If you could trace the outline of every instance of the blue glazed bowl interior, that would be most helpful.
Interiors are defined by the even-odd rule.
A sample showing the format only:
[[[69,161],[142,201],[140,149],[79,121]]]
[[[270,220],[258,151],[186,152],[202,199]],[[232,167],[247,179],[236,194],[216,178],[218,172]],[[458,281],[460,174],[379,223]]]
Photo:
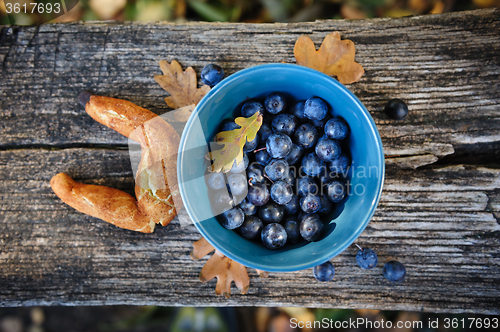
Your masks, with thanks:
[[[228,257],[246,266],[267,271],[294,271],[306,269],[320,264],[337,255],[354,242],[367,225],[377,206],[382,189],[384,177],[384,158],[380,137],[371,116],[358,99],[346,88],[336,80],[317,71],[302,66],[286,64],[268,64],[249,68],[231,75],[218,84],[200,101],[186,125],[181,138],[178,160],[178,177],[180,191],[186,210],[200,232],[212,245]],[[333,109],[334,115],[343,117],[350,126],[350,133],[346,139],[352,158],[350,173],[350,194],[344,203],[337,204],[330,216],[321,218],[326,225],[324,234],[318,241],[309,243],[305,241],[295,245],[287,245],[277,250],[266,249],[260,242],[252,242],[243,238],[235,231],[224,229],[215,218],[210,215],[211,210],[207,186],[204,179],[206,164],[205,157],[207,142],[211,142],[220,129],[223,120],[240,116],[239,110],[243,101],[250,98],[262,98],[275,91],[281,92],[287,97],[287,101],[294,102],[316,96],[325,100]]]

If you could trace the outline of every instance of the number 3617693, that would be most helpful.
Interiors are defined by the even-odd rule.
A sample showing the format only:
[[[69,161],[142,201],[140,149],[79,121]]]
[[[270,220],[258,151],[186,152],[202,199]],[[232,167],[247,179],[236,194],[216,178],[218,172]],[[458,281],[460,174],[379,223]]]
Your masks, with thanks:
[[[23,4],[6,2],[5,5],[7,14],[16,14],[21,13],[30,14],[37,13],[41,14],[46,13],[50,14],[53,13],[57,14],[61,12],[61,4],[57,3],[51,4],[53,3],[25,3]]]
[[[497,329],[499,326],[499,319],[495,317],[496,318],[491,318],[485,317],[487,318],[460,318],[462,319],[454,318],[444,318],[444,328],[447,329],[453,328],[453,329],[461,327],[462,328],[475,329],[479,329],[483,328],[487,329],[492,328]]]

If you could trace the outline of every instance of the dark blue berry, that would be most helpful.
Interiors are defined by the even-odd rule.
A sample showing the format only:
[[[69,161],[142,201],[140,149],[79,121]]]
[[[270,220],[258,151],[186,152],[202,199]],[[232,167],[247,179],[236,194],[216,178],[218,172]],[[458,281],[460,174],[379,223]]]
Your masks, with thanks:
[[[265,224],[272,223],[278,223],[283,219],[284,215],[284,207],[275,203],[276,202],[270,201],[268,203],[263,206],[259,208],[259,217]]]
[[[301,209],[298,215],[298,221],[301,222],[306,218],[313,215],[314,214],[310,214],[303,212]]]
[[[277,249],[281,247],[286,244],[287,238],[287,234],[285,228],[280,224],[276,223],[272,223],[265,226],[262,231],[261,235],[261,239],[265,247],[272,249]]]
[[[230,174],[227,179],[230,187],[231,191],[232,194],[237,196],[244,195],[246,196],[247,192],[248,185],[247,183],[247,179],[245,175],[240,173],[236,173],[234,174]]]
[[[326,282],[332,280],[335,274],[335,270],[333,264],[329,261],[326,262],[313,268],[313,274],[316,279],[317,280],[321,282]]]
[[[251,216],[255,215],[258,211],[258,209],[256,206],[249,202],[248,198],[245,198],[238,206],[243,212],[246,216]]]
[[[364,269],[370,269],[376,266],[378,259],[377,255],[374,250],[368,248],[364,248],[364,249],[359,250],[356,256],[356,260],[359,266]]]
[[[325,215],[329,214],[333,209],[333,204],[329,199],[322,195],[320,197],[321,207],[317,212],[320,214]]]
[[[291,150],[290,151],[288,155],[286,155],[284,159],[288,162],[289,165],[295,165],[302,157],[304,153],[304,149],[296,144],[292,144]]]
[[[291,200],[284,206],[284,209],[285,215],[292,215],[296,214],[300,212],[299,198],[297,195],[293,195]]]
[[[326,188],[327,192],[327,196],[332,202],[337,203],[341,201],[345,198],[347,194],[347,190],[346,186],[342,182],[335,180],[327,184]]]
[[[258,112],[262,115],[264,113],[264,109],[263,105],[259,102],[252,100],[248,100],[242,105],[241,112],[242,116],[247,118],[252,116],[256,113]]]
[[[386,263],[383,268],[383,273],[384,277],[390,281],[396,282],[400,282],[403,281],[406,275],[406,270],[405,266],[401,263],[397,261],[391,261],[387,263]]]
[[[319,196],[308,194],[300,199],[300,205],[302,210],[306,213],[315,213],[319,211],[321,207],[321,201]]]
[[[297,180],[297,194],[300,196],[305,196],[309,194],[318,194],[319,192],[319,187],[316,183],[313,178],[309,177],[302,177]]]
[[[298,122],[295,116],[291,115],[292,114],[282,113],[284,114],[279,114],[273,119],[272,124],[272,130],[276,133],[281,133],[285,134],[289,136],[294,132],[298,124]]]
[[[347,190],[346,186],[342,182],[335,180],[326,185],[326,194],[329,200],[333,202],[333,203],[337,203],[341,201],[345,198],[347,194]]]
[[[324,127],[324,131],[327,136],[332,139],[341,140],[343,140],[347,135],[349,131],[349,128],[347,124],[343,118],[337,117],[338,118],[334,118],[327,121]]]
[[[204,67],[201,72],[200,76],[203,83],[211,87],[215,86],[218,83],[223,79],[224,75],[224,71],[219,65],[213,64],[209,64]]]
[[[243,212],[237,207],[236,207],[224,212],[219,216],[219,220],[221,224],[224,228],[232,230],[237,228],[241,226],[244,221],[245,217]]]
[[[264,166],[266,166],[272,159],[272,158],[267,151],[267,149],[263,149],[265,150],[261,150],[255,153],[255,160],[260,164]],[[259,150],[259,149],[260,148],[256,149]]]
[[[325,162],[320,159],[319,158],[316,154],[317,153],[311,153],[307,155],[302,159],[302,171],[307,175],[313,177],[315,177],[326,171],[326,166]]]
[[[328,164],[328,166],[330,170],[333,174],[343,174],[345,177],[351,163],[351,161],[350,157],[343,153],[336,159],[332,161]]]
[[[271,134],[267,139],[266,143],[267,153],[274,158],[283,158],[288,155],[292,147],[292,142],[289,136],[284,134]]]
[[[311,120],[321,120],[325,118],[325,117],[328,113],[328,106],[325,101],[320,98],[316,97],[314,97],[305,101],[304,108],[304,113],[305,117]]]
[[[263,144],[265,143],[270,135],[274,133],[273,132],[271,125],[267,123],[263,123],[260,128],[258,132],[259,137],[259,141]]]
[[[218,190],[224,188],[226,184],[225,178],[223,173],[219,172],[213,172],[206,175],[207,181],[210,188],[214,190]]]
[[[341,152],[341,148],[340,144],[336,141],[331,139],[326,138],[324,139],[320,139],[317,144],[315,148],[316,155],[322,160],[326,162],[330,162],[336,159],[340,156]]]
[[[283,180],[286,182],[290,184],[293,184],[295,181],[296,176],[295,175],[295,169],[290,167],[288,173]]]
[[[280,113],[285,109],[286,105],[285,97],[281,94],[276,92],[272,93],[266,97],[264,104],[265,108],[268,112],[272,114],[276,114]]]
[[[311,242],[317,240],[321,236],[324,226],[316,214],[310,214],[303,219],[300,224],[300,233],[302,237],[306,240]]]
[[[244,221],[240,227],[240,234],[244,237],[250,240],[253,240],[258,239],[261,233],[263,228],[263,224],[261,220],[258,218],[254,216],[246,216]]]
[[[250,152],[256,149],[257,146],[259,142],[259,137],[257,134],[254,139],[251,141],[247,141],[244,146],[243,149],[244,152]]]
[[[301,238],[299,229],[300,227],[300,223],[299,223],[296,215],[292,215],[294,216],[286,216],[283,222],[284,227],[287,234],[287,242],[292,244],[297,243],[299,242]]]
[[[315,127],[312,125],[308,123],[304,123],[298,127],[295,133],[295,140],[296,144],[305,149],[307,149],[313,147],[317,140],[319,136],[317,131]]]
[[[265,166],[265,173],[268,178],[272,181],[282,180],[286,178],[289,172],[289,166],[287,162],[283,159],[274,159],[269,162],[269,164]]]
[[[242,128],[234,122],[235,121],[231,119],[227,119],[223,121],[221,127],[221,131],[230,131],[232,130]]]
[[[250,184],[252,185],[265,183],[264,171],[264,167],[261,165],[257,163],[253,163],[248,167],[247,172],[247,177]]]
[[[270,198],[270,195],[267,186],[264,184],[256,184],[249,187],[248,190],[247,198],[250,203],[256,206],[262,206],[268,202]]]
[[[282,180],[280,180],[271,185],[270,194],[273,201],[280,205],[285,205],[289,202],[290,202],[293,197],[293,192],[292,185]]]
[[[290,112],[292,114],[301,122],[306,121],[307,119],[304,114],[304,107],[305,101],[299,101],[291,107]]]
[[[385,112],[388,117],[395,120],[402,120],[406,118],[408,114],[408,108],[405,102],[399,99],[391,99],[385,106]]]

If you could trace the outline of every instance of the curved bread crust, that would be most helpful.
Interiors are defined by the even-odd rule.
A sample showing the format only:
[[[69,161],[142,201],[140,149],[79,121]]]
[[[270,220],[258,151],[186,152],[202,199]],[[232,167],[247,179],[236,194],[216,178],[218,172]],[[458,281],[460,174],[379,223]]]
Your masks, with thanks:
[[[122,191],[110,187],[84,184],[74,181],[71,177],[64,173],[59,173],[51,179],[50,183],[53,190],[60,199],[70,206],[81,212],[103,220],[122,228],[145,233],[152,233],[154,229],[155,224],[150,217],[144,214],[138,207],[136,199],[130,195]]]
[[[168,224],[177,214],[175,207],[181,208],[182,204],[177,182],[177,154],[180,138],[177,132],[164,120],[153,113],[128,101],[108,97],[96,96],[90,96],[89,100],[86,105],[86,112],[96,121],[141,144],[141,161],[137,172],[135,192],[137,199],[119,190],[103,186],[85,185],[74,181],[67,175],[62,173],[55,176],[51,181],[51,185],[54,191],[64,202],[81,212],[102,219],[119,227],[136,231],[149,233],[153,231],[155,223]]]
[[[134,138],[129,136],[135,129],[153,118],[157,117],[157,115],[146,109],[125,100],[101,96],[92,95],[85,108],[86,112],[96,121],[110,128],[127,137]]]

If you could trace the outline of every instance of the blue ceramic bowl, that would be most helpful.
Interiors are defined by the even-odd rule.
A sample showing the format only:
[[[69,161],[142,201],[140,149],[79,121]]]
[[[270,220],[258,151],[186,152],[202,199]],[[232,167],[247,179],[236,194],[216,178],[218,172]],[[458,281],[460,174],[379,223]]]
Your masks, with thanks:
[[[215,86],[198,104],[186,125],[181,138],[178,159],[178,176],[180,192],[187,212],[199,231],[212,245],[229,258],[246,266],[266,271],[294,271],[306,269],[321,264],[337,255],[353,243],[365,228],[373,215],[379,201],[384,179],[384,158],[381,140],[375,124],[369,113],[356,96],[336,80],[320,72],[302,66],[287,64],[270,64],[252,67],[238,72],[228,77]],[[350,181],[350,194],[344,203],[338,204],[330,216],[321,218],[325,224],[324,234],[319,240],[310,243],[305,241],[295,245],[288,245],[276,250],[267,249],[259,242],[252,242],[243,238],[235,231],[224,229],[211,213],[208,191],[204,176],[207,165],[204,156],[207,151],[207,142],[211,142],[218,131],[223,120],[240,116],[239,109],[243,101],[249,98],[263,98],[270,93],[276,91],[281,92],[287,97],[287,101],[298,101],[317,96],[325,100],[333,109],[335,115],[343,117],[350,126],[350,133],[346,139],[352,158],[352,163],[349,175]]]

